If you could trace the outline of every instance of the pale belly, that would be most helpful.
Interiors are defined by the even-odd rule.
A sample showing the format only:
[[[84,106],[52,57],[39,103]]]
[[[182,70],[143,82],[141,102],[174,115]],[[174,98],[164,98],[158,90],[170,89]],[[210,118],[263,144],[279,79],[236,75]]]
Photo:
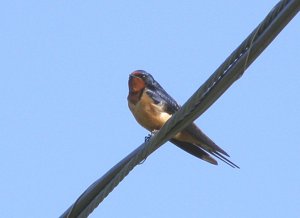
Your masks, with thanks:
[[[150,131],[157,130],[159,130],[171,116],[171,115],[163,111],[162,107],[158,103],[158,105],[154,104],[150,98],[146,95],[142,97],[140,101],[135,104],[137,105],[131,104],[133,103],[128,102],[128,105],[135,118],[139,124]]]
[[[136,103],[135,105],[128,101],[128,105],[131,111],[138,123],[149,131],[158,130],[161,128],[172,115],[167,113],[163,111],[163,107],[162,106],[158,104],[154,104],[152,100],[148,97],[150,96],[144,95],[146,96],[142,96],[141,100]],[[194,143],[198,141],[192,137],[184,131],[183,131],[178,133],[173,137],[176,139],[180,141],[181,141],[189,142]]]

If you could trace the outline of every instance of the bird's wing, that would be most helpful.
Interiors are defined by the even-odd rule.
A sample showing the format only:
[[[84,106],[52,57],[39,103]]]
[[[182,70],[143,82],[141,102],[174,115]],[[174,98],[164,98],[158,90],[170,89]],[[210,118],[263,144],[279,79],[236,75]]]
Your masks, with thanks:
[[[238,166],[225,157],[225,156],[229,157],[229,155],[221,148],[217,145],[207,136],[193,123],[192,123],[183,130],[184,131],[189,134],[195,138],[199,141],[199,144],[196,145],[199,146],[207,152],[226,163],[231,166],[234,167],[239,168]]]
[[[177,111],[178,111],[180,107],[178,103],[162,88],[158,82],[155,82],[155,84],[151,86],[149,86],[147,90],[147,95],[148,93],[150,97],[151,96],[156,104],[162,104],[165,108],[165,112],[166,112],[172,115],[173,114]]]
[[[180,141],[175,139],[171,139],[170,142],[171,142],[180,148],[194,156],[206,161],[212,164],[216,165],[218,164],[216,160],[214,159],[207,153],[198,146],[185,142]]]
[[[217,165],[218,165],[217,161],[208,154],[209,153],[215,157],[219,159],[230,166],[234,168],[239,168],[239,166],[238,166],[232,162],[222,155],[219,154],[214,152],[208,152],[208,153],[203,149],[200,147],[193,144],[186,142],[184,142],[174,139],[169,140],[178,147],[182,149],[192,155],[196,157],[206,161],[212,164]]]
[[[182,131],[185,131],[191,135],[199,141],[199,145],[195,145],[187,142],[184,142],[173,139],[170,140],[171,142],[187,152],[197,157],[207,161],[214,164],[218,163],[207,153],[209,153],[219,159],[231,166],[239,168],[238,166],[226,158],[225,156],[229,157],[229,155],[222,149],[218,146],[207,136],[193,123],[187,127]],[[155,103],[164,105],[166,113],[173,114],[180,109],[180,105],[162,88],[158,82],[154,82],[153,86],[149,86],[147,90],[147,94],[152,97]]]

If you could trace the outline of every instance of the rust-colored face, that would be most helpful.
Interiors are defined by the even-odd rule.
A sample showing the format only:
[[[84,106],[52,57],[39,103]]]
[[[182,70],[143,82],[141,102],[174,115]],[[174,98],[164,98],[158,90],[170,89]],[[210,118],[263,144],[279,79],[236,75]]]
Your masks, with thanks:
[[[145,87],[146,84],[145,84],[144,80],[140,77],[138,76],[141,76],[140,73],[136,72],[134,72],[130,74],[128,85],[129,85],[129,91],[132,93],[136,93],[142,91]]]

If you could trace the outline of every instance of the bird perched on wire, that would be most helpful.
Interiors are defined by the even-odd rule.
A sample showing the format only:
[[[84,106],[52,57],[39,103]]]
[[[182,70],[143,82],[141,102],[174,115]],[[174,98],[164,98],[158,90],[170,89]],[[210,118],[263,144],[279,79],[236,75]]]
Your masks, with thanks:
[[[138,70],[130,73],[128,83],[129,89],[129,93],[127,98],[129,107],[133,115],[139,124],[148,130],[152,132],[160,129],[173,114],[181,108],[177,103],[161,86],[153,77],[152,75],[142,70]],[[218,146],[207,136],[193,123],[192,123],[183,130],[175,135],[170,141],[178,147],[195,156],[212,164],[217,165],[217,161],[212,156],[216,157],[231,166],[239,168],[238,166],[226,158],[225,156],[229,157],[229,155],[222,149]]]

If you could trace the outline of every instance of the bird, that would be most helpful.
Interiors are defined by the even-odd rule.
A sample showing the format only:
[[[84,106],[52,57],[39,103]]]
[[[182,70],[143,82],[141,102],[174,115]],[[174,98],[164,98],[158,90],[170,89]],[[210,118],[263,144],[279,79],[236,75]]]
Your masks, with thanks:
[[[151,74],[143,70],[137,70],[129,74],[128,86],[129,90],[127,99],[129,108],[137,122],[143,127],[152,133],[159,130],[174,113],[179,110],[181,106],[171,97],[153,77]],[[235,169],[240,167],[228,159],[230,156],[221,148],[217,145],[206,135],[205,135],[195,123],[191,123],[185,128],[173,137],[169,141],[190,154],[207,162],[214,165],[218,165],[216,158],[224,162]]]

